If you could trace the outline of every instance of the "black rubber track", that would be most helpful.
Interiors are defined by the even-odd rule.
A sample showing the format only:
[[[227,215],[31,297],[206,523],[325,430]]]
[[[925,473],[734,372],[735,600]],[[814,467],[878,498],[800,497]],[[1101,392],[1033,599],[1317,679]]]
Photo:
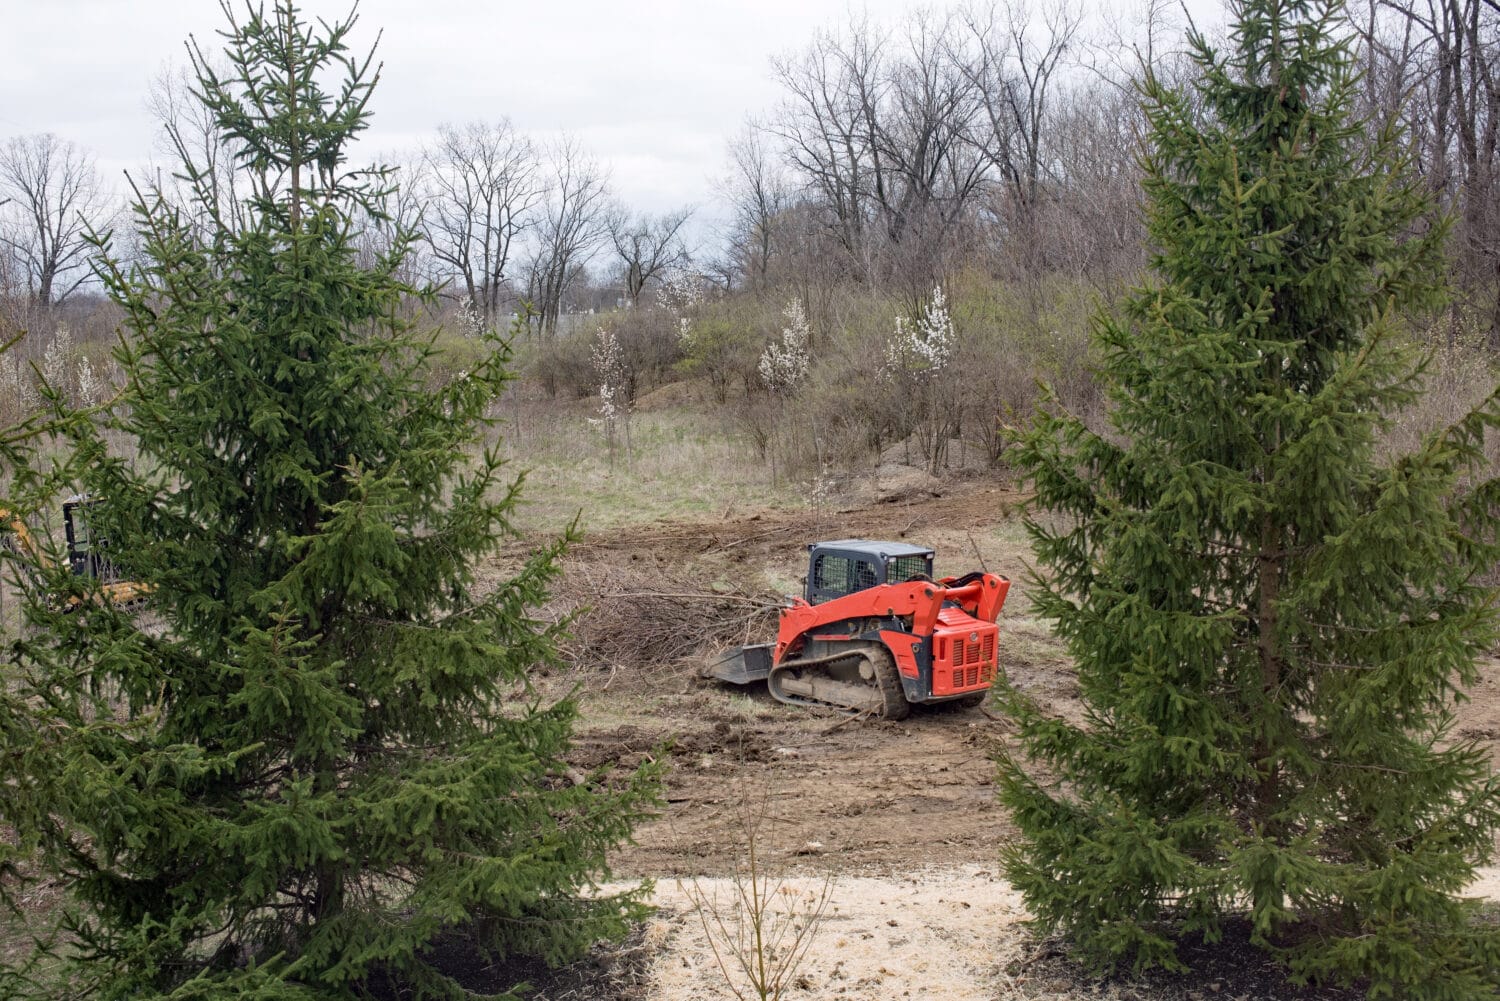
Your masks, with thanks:
[[[869,644],[866,648],[864,655],[871,662],[874,669],[876,682],[883,700],[883,708],[880,714],[882,718],[890,720],[903,720],[910,714],[911,706],[905,696],[901,680],[892,654],[885,646],[878,644]]]

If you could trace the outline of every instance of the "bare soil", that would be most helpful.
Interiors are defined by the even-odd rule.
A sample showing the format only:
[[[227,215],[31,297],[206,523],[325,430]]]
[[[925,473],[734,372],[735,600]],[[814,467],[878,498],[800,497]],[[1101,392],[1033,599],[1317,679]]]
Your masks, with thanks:
[[[569,669],[542,682],[557,692],[579,690],[583,711],[573,761],[580,770],[667,757],[666,806],[613,861],[617,877],[657,879],[661,917],[649,937],[663,949],[638,996],[658,1000],[728,995],[685,887],[731,888],[744,874],[745,826],[759,821],[759,863],[786,874],[803,891],[832,875],[843,925],[824,930],[793,997],[1146,997],[1343,998],[1363,994],[1292,988],[1262,955],[1230,937],[1193,960],[1208,972],[1188,978],[1106,982],[1072,966],[1046,943],[1033,943],[1019,923],[1025,914],[996,871],[999,849],[1016,832],[995,798],[993,756],[1010,738],[1009,724],[987,708],[921,708],[898,724],[779,705],[763,693],[697,679],[702,659],[726,644],[771,639],[781,592],[796,590],[805,568],[805,545],[822,537],[904,538],[937,548],[939,573],[962,573],[979,565],[1014,579],[1002,618],[1002,662],[1010,678],[1058,713],[1077,718],[1077,691],[1065,654],[1031,612],[1024,571],[1030,549],[1014,515],[1021,496],[997,484],[969,483],[945,495],[846,510],[729,512],[712,522],[652,525],[590,535],[569,556],[553,612],[577,614]],[[1493,742],[1500,734],[1500,683],[1491,672],[1459,709],[1458,735]],[[933,963],[933,940],[890,930],[937,927],[971,942],[970,952]],[[876,937],[877,954],[864,966],[845,948]],[[930,992],[939,969],[969,978]],[[902,897],[903,889],[935,888],[927,897]]]
[[[725,875],[732,865],[746,800],[763,801],[772,860],[836,868],[840,874],[894,874],[931,865],[993,865],[1000,844],[1013,832],[994,800],[992,756],[1004,738],[1007,724],[984,708],[921,708],[899,724],[780,705],[759,686],[739,688],[699,680],[696,673],[704,658],[728,644],[773,638],[778,582],[799,588],[809,542],[831,537],[907,539],[937,548],[939,573],[960,573],[981,564],[1017,580],[1009,600],[1012,614],[1026,605],[1020,558],[1025,539],[1010,525],[998,536],[991,527],[1007,521],[1020,496],[995,485],[972,485],[956,493],[842,512],[760,511],[700,524],[655,525],[590,535],[569,556],[554,612],[580,613],[571,647],[574,669],[546,681],[558,692],[579,684],[585,718],[576,735],[575,765],[581,769],[668,756],[667,807],[662,816],[638,829],[636,843],[614,859],[617,874],[646,877]],[[1044,685],[1067,684],[1045,663],[1037,665]]]

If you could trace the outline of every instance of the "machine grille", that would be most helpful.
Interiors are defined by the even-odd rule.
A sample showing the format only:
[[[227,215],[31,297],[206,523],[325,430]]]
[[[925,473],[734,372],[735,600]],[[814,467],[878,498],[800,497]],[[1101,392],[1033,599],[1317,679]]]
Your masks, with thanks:
[[[940,630],[933,647],[933,674],[934,694],[941,696],[966,693],[980,687],[993,684],[997,674],[998,630],[992,625],[978,622],[959,608],[943,608],[939,615]]]
[[[953,650],[952,663],[956,668],[969,664],[986,665],[993,663],[995,656],[995,634],[987,634],[977,642],[970,642],[964,638],[956,638],[953,642]]]

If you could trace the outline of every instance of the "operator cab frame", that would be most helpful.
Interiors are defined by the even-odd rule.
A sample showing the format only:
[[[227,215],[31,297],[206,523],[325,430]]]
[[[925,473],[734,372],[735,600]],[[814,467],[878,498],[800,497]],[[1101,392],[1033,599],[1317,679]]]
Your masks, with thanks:
[[[933,580],[934,549],[907,543],[858,539],[844,539],[809,544],[809,561],[805,592],[806,602],[814,605],[884,584],[896,584],[914,580]]]
[[[94,578],[107,583],[117,581],[120,575],[111,561],[104,555],[107,548],[107,539],[95,534],[88,513],[97,507],[99,500],[86,494],[76,494],[63,502],[64,525],[70,568],[75,575]]]

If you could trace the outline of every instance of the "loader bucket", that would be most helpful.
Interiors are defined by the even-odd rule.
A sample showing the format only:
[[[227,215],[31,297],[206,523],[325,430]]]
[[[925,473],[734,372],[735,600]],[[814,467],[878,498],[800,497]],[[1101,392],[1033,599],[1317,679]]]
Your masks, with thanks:
[[[702,669],[701,676],[739,685],[744,685],[762,681],[768,678],[771,669],[773,644],[767,643],[730,648],[709,659]]]

